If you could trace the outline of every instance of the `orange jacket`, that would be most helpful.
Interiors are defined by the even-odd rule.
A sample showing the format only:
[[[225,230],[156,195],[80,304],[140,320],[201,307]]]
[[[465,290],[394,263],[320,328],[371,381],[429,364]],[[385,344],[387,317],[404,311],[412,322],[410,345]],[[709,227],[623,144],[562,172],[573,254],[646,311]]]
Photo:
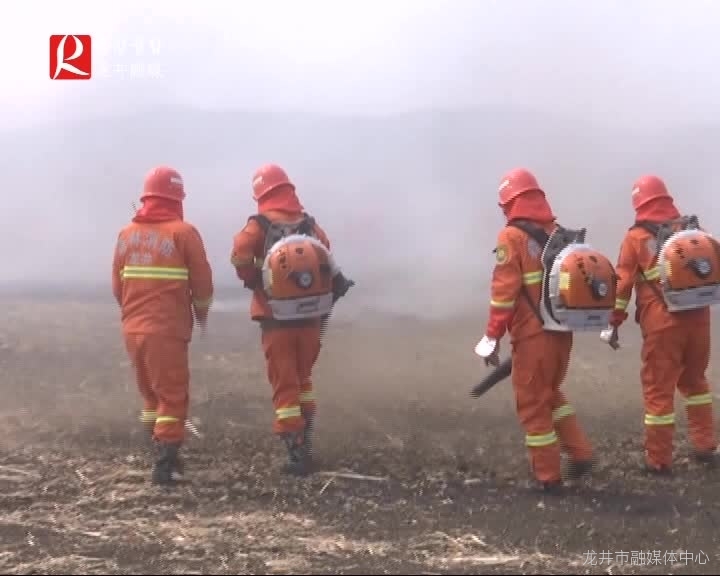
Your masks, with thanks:
[[[673,313],[668,312],[661,297],[658,281],[660,275],[657,266],[656,244],[655,237],[643,228],[632,228],[626,234],[622,242],[616,268],[618,279],[616,303],[611,322],[612,326],[620,326],[628,315],[626,311],[634,288],[636,292],[636,309],[635,320],[640,324],[643,334],[663,330],[683,322],[710,322],[710,308]]]
[[[543,326],[522,291],[524,288],[539,311],[543,270],[541,262],[542,247],[523,231],[513,226],[505,226],[498,235],[496,251],[496,263],[492,276],[489,318],[485,333],[491,338],[500,339],[509,330],[513,343],[543,331]],[[542,223],[534,222],[535,226],[540,226],[549,234],[557,227],[554,222]]]
[[[250,312],[252,320],[258,321],[272,319],[272,314],[267,302],[260,277],[260,269],[262,265],[265,236],[260,224],[254,220],[249,220],[245,227],[238,233],[234,237],[231,259],[237,275],[253,292]],[[272,222],[279,221],[294,223],[301,221],[303,217],[302,212],[275,210],[268,210],[260,212]],[[330,242],[324,230],[316,223],[314,230],[318,240],[324,244],[326,248],[330,251]]]
[[[112,287],[114,296],[120,305],[124,333],[149,334],[162,334],[190,341],[193,327],[193,307],[197,318],[202,324],[206,319],[213,295],[212,271],[207,259],[202,239],[195,227],[179,219],[157,222],[132,222],[119,232],[112,268]]]

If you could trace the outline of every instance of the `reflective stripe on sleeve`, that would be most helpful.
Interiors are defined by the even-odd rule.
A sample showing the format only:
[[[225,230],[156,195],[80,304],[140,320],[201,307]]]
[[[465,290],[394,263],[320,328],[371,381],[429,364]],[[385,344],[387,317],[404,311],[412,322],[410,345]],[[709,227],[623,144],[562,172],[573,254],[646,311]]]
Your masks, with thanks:
[[[660,278],[660,272],[657,266],[656,266],[642,272],[642,277],[647,281],[656,280]]]
[[[235,257],[231,257],[231,262],[233,266],[237,268],[248,267],[262,268],[264,263],[264,259],[254,256],[245,258]]]
[[[211,298],[204,300],[195,299],[194,298],[193,303],[196,308],[208,308],[212,305],[213,301],[213,300],[212,296]]]
[[[254,257],[243,258],[237,257],[232,257],[231,259],[231,263],[236,267],[248,266],[249,265],[254,264]]]
[[[515,300],[504,301],[496,300],[491,300],[490,305],[495,308],[507,309],[512,308],[515,304]]]
[[[541,270],[539,271],[528,272],[523,274],[523,285],[533,285],[540,284],[542,281],[543,272]]]

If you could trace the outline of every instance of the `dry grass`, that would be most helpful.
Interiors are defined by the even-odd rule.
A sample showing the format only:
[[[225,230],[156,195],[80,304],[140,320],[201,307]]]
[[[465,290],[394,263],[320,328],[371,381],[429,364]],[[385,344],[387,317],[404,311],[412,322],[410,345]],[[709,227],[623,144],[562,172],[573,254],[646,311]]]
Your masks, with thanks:
[[[209,336],[193,344],[193,425],[186,451],[188,475],[176,490],[168,492],[147,485],[149,463],[136,428],[137,398],[111,303],[67,301],[5,301],[0,318],[0,364],[3,401],[0,411],[0,573],[159,573],[204,574],[361,573],[569,573],[710,573],[718,569],[719,472],[703,470],[688,460],[683,422],[678,429],[677,477],[658,480],[640,474],[641,423],[637,329],[626,329],[623,350],[613,353],[593,337],[579,337],[566,390],[599,452],[598,470],[590,483],[571,487],[565,498],[544,497],[528,490],[526,460],[510,387],[504,382],[478,401],[469,397],[470,386],[485,372],[471,354],[482,318],[433,320],[338,313],[315,374],[320,406],[316,445],[321,471],[308,479],[293,480],[279,474],[283,448],[270,434],[271,408],[257,333],[242,310],[228,306],[215,314]],[[631,565],[631,551],[704,551],[707,563]],[[589,565],[586,551],[612,553],[613,563]],[[624,563],[615,561],[620,550],[630,553]]]

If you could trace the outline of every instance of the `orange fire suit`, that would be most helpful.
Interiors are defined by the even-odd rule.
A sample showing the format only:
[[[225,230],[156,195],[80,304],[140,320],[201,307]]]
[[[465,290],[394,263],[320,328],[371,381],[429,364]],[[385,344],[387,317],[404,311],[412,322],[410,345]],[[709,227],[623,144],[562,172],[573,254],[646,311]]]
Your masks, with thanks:
[[[634,287],[636,291],[636,309],[635,320],[639,323],[643,339],[641,377],[645,409],[645,448],[647,465],[654,469],[670,469],[672,462],[675,417],[674,400],[676,387],[685,398],[690,440],[697,452],[703,454],[713,451],[717,444],[714,428],[710,387],[705,375],[710,358],[710,312],[708,308],[674,313],[668,312],[661,297],[654,235],[644,229],[633,227],[626,234],[622,243],[616,268],[619,278],[615,310],[611,323],[618,328],[628,316],[626,312]]]
[[[122,328],[128,353],[134,367],[138,386],[144,402],[141,420],[150,427],[154,425],[154,436],[157,441],[172,444],[181,444],[184,439],[184,427],[189,401],[189,371],[188,348],[194,324],[193,311],[198,322],[204,326],[213,295],[212,271],[207,259],[201,236],[193,226],[179,219],[155,222],[133,221],[119,233],[112,268],[112,286],[114,295],[121,308]]]
[[[542,280],[541,247],[523,231],[509,225],[499,233],[496,251],[496,263],[492,278],[490,311],[486,335],[499,341],[508,329],[511,335],[512,357],[512,380],[515,394],[518,417],[525,431],[531,469],[539,482],[549,484],[559,483],[561,479],[561,448],[565,449],[574,463],[588,463],[592,458],[592,449],[578,422],[573,409],[560,389],[567,373],[574,334],[545,331],[538,317]],[[535,222],[550,234],[556,225],[551,222],[543,225]]]
[[[273,431],[277,434],[303,431],[307,422],[315,416],[316,407],[312,378],[312,372],[321,348],[319,319],[284,321],[274,321],[263,288],[257,263],[262,263],[265,238],[261,227],[255,220],[251,220],[234,238],[231,260],[238,276],[249,287],[254,288],[251,304],[251,319],[259,322],[262,329],[262,344],[266,362],[268,379],[272,387],[275,413]],[[271,221],[299,222],[303,216],[301,212],[278,210],[260,211]],[[323,229],[315,223],[315,235],[330,250],[330,243]]]

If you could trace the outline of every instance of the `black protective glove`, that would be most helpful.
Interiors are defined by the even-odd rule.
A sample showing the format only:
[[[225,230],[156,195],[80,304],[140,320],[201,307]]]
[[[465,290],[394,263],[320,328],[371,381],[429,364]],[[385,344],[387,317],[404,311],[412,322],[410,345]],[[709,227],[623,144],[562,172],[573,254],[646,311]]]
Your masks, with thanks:
[[[341,298],[345,296],[350,288],[355,285],[354,281],[347,278],[340,272],[333,279],[333,303],[337,302]]]

